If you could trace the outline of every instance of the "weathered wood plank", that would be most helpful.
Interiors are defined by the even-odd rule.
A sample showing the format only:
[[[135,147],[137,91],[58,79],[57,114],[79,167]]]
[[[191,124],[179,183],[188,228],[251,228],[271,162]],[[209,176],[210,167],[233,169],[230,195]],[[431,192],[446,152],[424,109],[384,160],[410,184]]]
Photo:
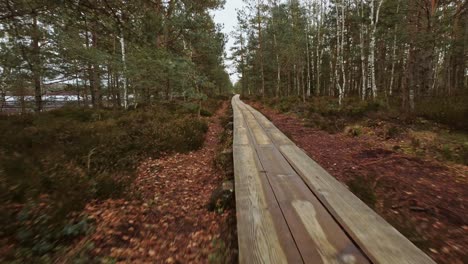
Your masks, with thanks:
[[[259,167],[259,162],[243,124],[235,125],[234,139],[237,143],[233,146],[237,219],[239,251],[239,263],[303,263],[299,253],[271,189],[266,181],[266,176]],[[235,110],[234,115],[238,122],[243,121],[243,117],[237,115],[241,113]],[[233,108],[237,108],[233,101]]]
[[[257,152],[279,204],[284,216],[303,258],[305,263],[369,263],[367,259],[346,235],[346,234],[334,220],[296,172],[291,167],[278,150],[273,146],[257,145]]]
[[[294,144],[292,140],[291,140],[286,136],[269,120],[263,115],[252,107],[248,105],[245,104],[246,109],[248,109],[255,117],[259,123],[267,132],[270,137],[273,141],[275,145],[279,145]]]
[[[276,135],[273,138],[273,142],[278,145],[280,150],[284,156],[294,168],[303,178],[307,185],[311,188],[321,201],[346,230],[371,260],[376,263],[436,263],[413,244],[348,190],[344,185],[339,182],[314,161],[304,152],[294,144],[284,144],[286,136],[280,130],[275,130]],[[249,110],[253,112],[261,122],[266,122],[264,118],[258,118],[261,114],[249,106]]]
[[[245,119],[251,119],[252,121],[247,127],[253,135],[254,145],[261,164],[265,171],[270,184],[294,239],[305,263],[370,263],[367,259],[348,237],[310,190],[301,178],[293,169],[274,144],[261,144],[255,140],[258,129],[250,129],[255,126],[251,123],[256,121],[255,127],[259,126],[264,132],[268,130],[268,134],[280,132],[268,119],[260,115],[256,115],[248,105],[244,105],[242,102],[237,102],[241,107]]]
[[[342,184],[329,174],[305,153],[295,145],[282,145],[280,150],[322,202],[359,246],[374,263],[390,264],[397,263],[427,264],[435,262],[377,214],[354,195]]]
[[[281,214],[276,213],[272,217],[273,225],[278,226],[277,222],[285,222],[290,230],[285,230],[283,225],[281,229],[285,232],[290,232],[303,259],[307,263],[366,263],[368,258],[374,263],[435,263],[431,259],[349,191],[344,185],[340,183],[310,158],[266,118],[253,108],[241,102],[237,96],[233,100],[233,105],[236,109],[237,119],[245,123],[238,126],[238,137],[245,138],[236,142],[242,142],[244,147],[251,146],[252,156],[244,156],[248,159],[253,158],[258,170],[263,170],[255,188],[263,188],[264,202],[279,210]],[[292,249],[292,245],[285,247],[283,242],[282,249],[286,252]],[[353,243],[357,244],[366,256],[362,255]],[[275,228],[277,236],[279,236],[278,227]],[[291,261],[287,257],[288,263],[296,263]],[[244,160],[240,164],[244,165]]]
[[[260,122],[252,113],[249,108],[241,102],[237,102],[245,120],[250,120],[247,124],[247,130],[250,131],[253,145],[255,148],[262,167],[265,171],[268,181],[271,186],[291,233],[305,263],[369,263],[367,259],[353,243],[313,194],[304,182],[296,173],[274,144],[265,144],[264,138],[266,131],[271,132],[277,129],[265,118]],[[254,135],[259,132],[263,134],[260,136]],[[256,141],[259,137],[262,141],[260,142]],[[267,125],[270,129],[264,127],[263,125]]]

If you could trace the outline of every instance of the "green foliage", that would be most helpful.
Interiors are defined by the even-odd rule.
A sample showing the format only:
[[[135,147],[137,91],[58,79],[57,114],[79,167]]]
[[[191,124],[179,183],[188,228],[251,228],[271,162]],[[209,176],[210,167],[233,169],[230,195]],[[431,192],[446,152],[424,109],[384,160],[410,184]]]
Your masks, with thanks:
[[[3,261],[16,259],[25,262],[35,262],[41,259],[50,259],[51,255],[76,238],[87,234],[91,229],[91,223],[85,216],[77,217],[72,217],[67,220],[57,221],[54,206],[50,204],[47,197],[43,197],[39,202],[29,202],[22,207],[15,217],[9,218],[10,222],[2,222],[2,233],[15,236],[18,246],[15,252],[10,252],[0,258]]]
[[[230,210],[235,208],[235,201],[233,191],[233,186],[234,166],[233,162],[232,139],[232,129],[234,128],[228,126],[229,122],[232,122],[232,117],[229,113],[219,118],[220,125],[224,127],[224,131],[220,136],[220,146],[217,150],[217,153],[214,159],[214,167],[218,170],[223,172],[226,181],[220,186],[213,191],[208,204],[208,208],[210,211],[223,212],[226,210]]]
[[[468,131],[468,122],[467,118],[468,114],[468,96],[462,94],[462,96],[442,98],[429,98],[422,100],[416,105],[416,109],[415,113],[428,119],[436,121],[440,123],[446,124],[452,127],[463,130]]]
[[[354,194],[370,207],[374,209],[377,199],[372,182],[368,179],[362,176],[356,176],[347,183],[352,193]]]
[[[315,100],[314,96],[329,97],[328,103],[314,105],[311,111],[323,115],[332,116],[345,114],[349,117],[358,117],[368,112],[379,110],[384,106],[396,107],[399,113],[408,112],[467,130],[467,109],[466,61],[465,57],[466,37],[464,20],[467,14],[462,0],[444,1],[382,1],[381,5],[372,5],[373,1],[361,1],[357,4],[340,1],[263,1],[245,0],[246,8],[238,11],[238,25],[234,33],[235,40],[232,52],[240,80],[235,86],[237,92],[243,95],[267,97],[301,97],[295,102]],[[298,108],[282,99],[275,99],[276,108],[284,112],[294,111]],[[369,18],[370,11],[377,16]],[[429,15],[426,10],[434,10]],[[369,99],[376,103],[365,102]]]
[[[104,104],[119,107],[123,98],[123,82],[125,78],[128,94],[133,95],[130,104],[147,103],[160,98],[191,97],[197,94],[215,95],[229,92],[232,85],[223,63],[225,37],[220,28],[213,21],[210,10],[222,6],[223,1],[216,0],[181,3],[171,2],[171,8],[161,8],[161,3],[138,0],[128,2],[118,1],[107,2],[105,8],[94,2],[84,6],[70,1],[63,1],[59,4],[50,0],[39,1],[27,0],[13,3],[1,9],[2,21],[2,35],[8,35],[0,45],[0,83],[3,91],[17,95],[29,95],[35,90],[36,96],[53,90],[52,85],[41,84],[36,80],[67,81],[67,89],[85,95],[92,95],[92,106],[99,107]],[[101,95],[110,95],[111,100],[101,99]],[[106,12],[95,12],[103,8]]]
[[[468,165],[468,142],[465,137],[464,141],[457,142],[444,140],[443,136],[433,143],[429,145],[430,150],[435,151],[442,160],[450,161],[461,164]]]
[[[234,197],[233,190],[229,190],[223,189],[223,186],[221,186],[216,189],[213,192],[211,196],[207,206],[209,211],[218,212],[218,213],[222,213],[226,210],[230,210],[234,208],[235,208],[235,201]]]
[[[317,113],[329,117],[339,117],[356,118],[360,118],[370,113],[378,111],[381,107],[378,102],[365,101],[361,101],[354,98],[347,98],[340,107],[336,99],[328,97],[323,98],[321,97],[317,97],[312,99],[308,105],[308,109],[309,113]]]
[[[284,113],[293,111],[297,110],[296,107],[302,103],[298,97],[282,97],[280,98],[275,98],[265,99],[264,101],[267,105]]]
[[[426,155],[428,154],[442,161],[448,161],[468,165],[468,135],[465,133],[450,132],[443,130],[427,131],[429,130],[422,130],[420,131],[411,131],[409,135],[410,141],[410,145],[409,152],[421,155]]]
[[[402,133],[402,129],[400,128],[396,125],[391,125],[387,127],[385,133],[385,138],[388,139],[392,139],[397,137]]]
[[[363,128],[361,126],[355,125],[354,126],[350,126],[346,127],[344,132],[348,135],[354,137],[359,137],[363,132]]]
[[[128,111],[96,110],[66,108],[36,115],[0,117],[0,129],[4,132],[0,140],[0,200],[3,206],[14,202],[26,204],[21,211],[3,210],[6,216],[0,218],[3,233],[14,234],[22,247],[29,248],[33,255],[44,255],[52,251],[62,242],[83,234],[88,225],[83,222],[69,222],[65,220],[74,212],[80,211],[90,199],[102,199],[122,197],[126,188],[131,183],[137,165],[145,157],[157,157],[162,153],[194,151],[202,146],[208,127],[206,122],[182,111],[183,106],[176,104],[167,104]],[[15,222],[14,218],[19,218],[15,226],[7,223]]]
[[[304,102],[299,97],[285,97],[281,98],[264,99],[264,103],[282,112],[292,112],[297,113],[306,118],[309,126],[316,127],[331,133],[335,133],[343,131],[348,123],[355,121],[364,117],[381,109],[383,109],[379,103],[362,101],[351,98],[347,98],[344,104],[340,106],[335,98],[329,97],[314,97]],[[362,131],[353,131],[357,133],[355,136],[360,135]]]

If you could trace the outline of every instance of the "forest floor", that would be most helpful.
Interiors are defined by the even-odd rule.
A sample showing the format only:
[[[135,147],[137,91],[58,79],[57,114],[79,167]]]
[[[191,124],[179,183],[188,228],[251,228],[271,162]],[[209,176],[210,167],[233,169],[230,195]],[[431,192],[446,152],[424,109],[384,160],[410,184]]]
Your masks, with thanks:
[[[204,145],[200,150],[184,154],[177,154],[159,159],[148,159],[140,165],[138,176],[130,189],[132,200],[125,199],[100,201],[88,204],[84,212],[96,223],[95,231],[76,245],[75,251],[69,253],[75,255],[92,243],[92,246],[87,254],[92,255],[92,259],[121,263],[221,263],[225,261],[226,254],[230,254],[227,240],[232,240],[235,214],[232,209],[209,211],[208,206],[212,193],[224,182],[224,173],[213,164],[220,147],[220,137],[224,130],[220,120],[227,112],[228,102],[224,102],[222,106],[212,117],[208,118],[209,126]]]
[[[442,162],[430,157],[423,158],[413,155],[396,151],[393,146],[405,140],[397,139],[388,141],[384,140],[372,133],[368,133],[354,137],[342,132],[331,134],[319,129],[307,125],[307,120],[301,118],[294,114],[281,113],[257,102],[248,102],[266,115],[272,122],[332,175],[345,184],[358,196],[365,201],[370,199],[373,208],[391,224],[439,263],[468,263],[468,225],[467,221],[468,197],[468,166],[452,163]]]

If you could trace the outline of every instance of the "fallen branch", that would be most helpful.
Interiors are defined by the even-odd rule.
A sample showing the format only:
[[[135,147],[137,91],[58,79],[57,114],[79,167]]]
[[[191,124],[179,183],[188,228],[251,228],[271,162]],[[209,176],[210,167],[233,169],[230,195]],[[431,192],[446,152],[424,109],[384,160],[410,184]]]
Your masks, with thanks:
[[[412,211],[421,212],[425,212],[429,209],[420,207],[414,206],[412,206],[408,208]]]

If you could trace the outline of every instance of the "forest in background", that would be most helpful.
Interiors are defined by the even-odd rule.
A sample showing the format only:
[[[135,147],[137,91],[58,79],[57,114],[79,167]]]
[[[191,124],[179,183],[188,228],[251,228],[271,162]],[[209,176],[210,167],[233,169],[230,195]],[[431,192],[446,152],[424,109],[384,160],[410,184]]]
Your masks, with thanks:
[[[157,99],[171,99],[175,97],[202,99],[212,95],[224,93],[232,86],[224,67],[224,49],[225,37],[211,18],[209,11],[220,7],[223,1],[154,1],[86,0],[72,1],[34,0],[12,1],[7,0],[0,3],[0,83],[1,105],[5,103],[7,95],[17,95],[24,104],[24,96],[34,95],[34,109],[38,112],[43,109],[42,96],[48,92],[47,87],[59,83],[75,94],[80,95],[85,104],[98,108],[103,106],[126,107],[140,103],[148,104]]]
[[[236,45],[233,49],[233,57],[241,77],[235,88],[239,93],[264,97],[281,97],[296,96],[306,101],[311,97],[334,97],[340,106],[357,100],[374,102],[395,107],[406,112],[420,114],[462,128],[466,128],[468,81],[467,67],[468,27],[467,2],[461,1],[417,0],[413,1],[391,0],[337,0],[281,1],[247,0],[247,9],[238,11],[239,24],[233,35],[236,39]]]

